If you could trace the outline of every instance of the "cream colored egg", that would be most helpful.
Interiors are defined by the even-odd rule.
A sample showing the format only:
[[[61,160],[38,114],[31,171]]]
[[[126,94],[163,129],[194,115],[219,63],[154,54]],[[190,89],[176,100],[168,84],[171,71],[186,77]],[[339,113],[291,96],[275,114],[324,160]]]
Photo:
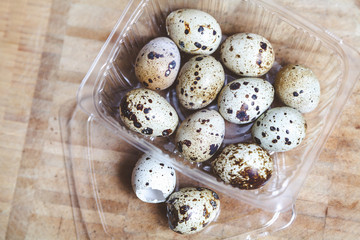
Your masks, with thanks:
[[[199,109],[207,106],[214,100],[224,84],[225,79],[225,75],[224,70],[220,62],[211,56],[199,55],[192,58],[187,62],[183,66],[180,71],[178,79],[178,83],[176,87],[176,91],[179,101],[181,105],[188,109]]]
[[[166,19],[166,26],[167,32],[170,38],[176,43],[180,50],[190,54],[204,54],[208,55],[213,53],[218,47],[220,45],[222,34],[220,26],[214,17],[207,13],[196,9],[182,9],[171,12]]]
[[[268,109],[273,101],[274,97],[274,89],[270,83],[260,78],[242,78],[233,81],[227,84],[221,91],[218,98],[218,106],[220,114],[228,121],[237,124],[244,124],[252,122],[256,120],[262,113]]]
[[[225,124],[224,120],[218,112],[214,110],[210,110],[204,109],[205,110],[200,110],[192,114],[183,121],[179,127],[176,133],[175,142],[179,151],[186,160],[193,162],[201,162],[205,161],[209,159],[214,155],[221,145],[223,141],[225,133]]]
[[[174,231],[181,234],[193,234],[198,232],[202,230],[216,218],[219,213],[220,209],[220,201],[219,197],[217,193],[207,188],[199,187],[187,187],[179,190],[179,191],[172,193],[167,201],[167,215],[170,228]]]
[[[171,86],[175,80],[180,67],[180,54],[178,49],[174,42],[170,39],[165,37],[159,37],[152,40],[143,47],[138,54],[135,64],[135,73],[138,79],[146,88],[154,90],[162,90],[167,88]]]
[[[312,70],[306,67],[299,65],[290,64],[282,68],[277,74],[275,82],[275,87],[277,96],[288,106],[298,109],[300,112],[305,113],[313,111],[317,107],[319,103],[320,97],[320,85],[318,80]]]
[[[120,105],[120,117],[123,123],[130,129],[143,135],[156,137],[159,136],[167,137],[174,133],[178,123],[178,115],[174,108],[164,98],[154,91],[142,88],[134,89],[128,92],[123,98]]]
[[[226,39],[222,44],[220,49],[221,60],[225,66],[233,72],[239,75],[244,76],[249,76],[256,77],[261,76],[267,73],[271,68],[275,60],[275,54],[271,44],[268,40],[261,36],[256,34],[250,33],[239,33],[231,36]]]
[[[261,116],[257,119],[252,127],[252,136],[255,142],[267,151],[282,152],[288,151],[298,146],[303,140],[305,138],[307,125],[305,120],[301,113],[297,110],[293,108],[287,107],[276,107],[278,108],[273,108],[267,111]]]
[[[271,177],[273,170],[273,162],[269,154],[258,145],[256,144],[239,143],[233,144],[227,146],[212,163],[212,167],[215,174],[221,178],[225,182],[241,189],[256,189],[264,185]]]

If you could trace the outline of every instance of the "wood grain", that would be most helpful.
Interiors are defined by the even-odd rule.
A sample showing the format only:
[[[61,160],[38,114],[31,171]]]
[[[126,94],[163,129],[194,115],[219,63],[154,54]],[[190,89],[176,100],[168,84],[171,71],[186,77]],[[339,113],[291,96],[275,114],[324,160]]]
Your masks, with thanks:
[[[68,100],[74,99],[80,83],[127,3],[126,1],[106,0],[1,0],[0,5],[0,212],[0,239],[75,239],[77,236],[74,223],[74,216],[64,163],[59,124],[59,109]],[[319,159],[315,164],[299,195],[296,205],[298,215],[295,222],[288,228],[263,239],[358,239],[360,235],[360,108],[360,85],[358,81]],[[281,4],[326,28],[360,51],[360,2],[356,0],[317,0],[276,0]],[[127,188],[119,189],[114,193],[111,189],[104,187],[108,208],[117,207],[105,212],[111,221],[110,230],[122,234],[124,238],[154,239],[160,236],[165,239],[174,236],[161,233],[163,227],[158,227],[157,233],[149,234],[138,232],[136,223],[145,228],[152,226],[140,220],[136,213],[139,209],[149,214],[147,220],[165,224],[151,213],[164,210],[138,205],[132,201],[131,189]],[[96,204],[85,196],[93,190],[83,183],[80,188],[82,200],[75,208],[84,208],[84,219],[88,220],[86,227],[78,237],[86,237],[86,228],[94,231],[91,236],[102,240],[105,236],[101,223],[90,219],[97,219]],[[112,152],[114,158],[135,158],[140,153],[123,142],[117,152]],[[117,164],[109,158],[106,163],[101,165],[107,173]],[[86,151],[85,146],[77,145],[77,152]],[[101,155],[107,148],[99,149],[95,154]],[[115,180],[118,173],[115,169],[112,176]],[[119,181],[126,181],[127,172]],[[112,200],[123,205],[112,205]],[[123,196],[120,200],[116,198],[119,194]]]

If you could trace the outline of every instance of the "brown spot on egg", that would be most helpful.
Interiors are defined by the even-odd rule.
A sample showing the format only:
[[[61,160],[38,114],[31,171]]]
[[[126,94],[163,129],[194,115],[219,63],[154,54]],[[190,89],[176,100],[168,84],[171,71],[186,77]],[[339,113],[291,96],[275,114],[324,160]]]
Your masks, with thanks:
[[[123,98],[120,105],[122,115],[126,118],[127,118],[134,123],[132,124],[137,128],[141,128],[142,126],[142,124],[138,122],[136,115],[131,111],[129,107],[129,103],[127,102],[126,98]]]
[[[180,214],[184,215],[190,208],[190,206],[186,205],[180,207],[180,212],[179,210]]]
[[[204,206],[203,213],[203,217],[205,217],[205,219],[209,218],[210,214],[207,209],[205,205]]]
[[[189,140],[183,140],[182,143],[186,145],[188,147],[192,146],[191,145],[191,141]]]
[[[195,47],[200,48],[203,46],[198,42],[196,42],[194,43]]]
[[[230,89],[233,90],[239,89],[241,85],[239,82],[234,82],[230,84]]]
[[[211,144],[210,147],[210,153],[208,154],[212,155],[216,153],[215,152],[218,150],[219,145],[217,144]]]
[[[248,121],[249,119],[249,114],[248,116],[246,112],[248,109],[248,105],[245,103],[243,103],[239,111],[236,112],[236,118],[237,118],[241,121]]]
[[[137,104],[136,109],[141,111],[143,109],[143,105],[141,104]]]
[[[151,135],[153,133],[153,129],[148,127],[146,128],[145,128],[140,132],[146,135]]]
[[[149,113],[151,109],[152,108],[145,108],[144,111],[145,114]]]
[[[266,51],[267,48],[267,44],[263,42],[260,42],[260,47],[264,50]]]

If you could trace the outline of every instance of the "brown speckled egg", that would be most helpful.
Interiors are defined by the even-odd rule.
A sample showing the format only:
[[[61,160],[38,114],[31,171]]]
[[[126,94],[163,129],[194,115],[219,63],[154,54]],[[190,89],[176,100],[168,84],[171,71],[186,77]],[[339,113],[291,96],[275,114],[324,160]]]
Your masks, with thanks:
[[[300,112],[305,113],[310,112],[316,108],[319,102],[320,98],[320,85],[318,80],[312,70],[306,67],[299,65],[290,64],[282,68],[277,74],[275,82],[275,87],[277,96],[281,99],[282,102],[288,106],[298,109]]]
[[[174,108],[164,98],[154,91],[142,88],[134,89],[128,92],[123,98],[120,105],[120,117],[123,123],[130,129],[143,135],[155,137],[160,136],[166,137],[174,133],[178,123],[178,116]]]
[[[232,144],[225,147],[218,157],[212,162],[213,172],[225,182],[241,189],[256,189],[264,185],[271,177],[273,170],[273,162],[269,154],[259,146],[256,144],[239,143],[235,144]]]
[[[252,127],[252,136],[255,142],[259,144],[263,148],[269,151],[280,152],[284,152],[292,149],[299,145],[305,137],[306,133],[307,124],[301,113],[297,110],[293,108],[287,107],[276,107],[278,108],[273,108],[267,111],[257,119]]]
[[[221,46],[221,60],[226,67],[235,73],[242,76],[251,76],[255,77],[264,75],[270,70],[274,62],[275,58],[275,54],[271,44],[268,40],[261,36],[256,34],[250,33],[239,33],[231,36],[226,39]]]
[[[205,12],[199,10],[193,9],[182,9],[171,12],[166,19],[166,26],[167,32],[170,38],[176,43],[180,50],[190,54],[204,54],[208,55],[213,53],[217,49],[220,44],[222,35],[220,27],[216,20],[212,16]]]
[[[220,201],[218,195],[213,191],[209,189],[201,187],[187,187],[179,190],[179,191],[172,193],[167,201],[167,215],[170,228],[174,231],[181,234],[191,234],[196,233],[202,230],[210,223],[215,219],[219,212],[220,208]]]
[[[146,88],[154,90],[162,90],[167,88],[171,86],[175,80],[180,67],[180,54],[178,49],[174,42],[170,39],[165,37],[159,37],[152,40],[143,47],[138,54],[135,64],[135,74],[138,79]]]
[[[220,114],[228,121],[237,124],[244,124],[252,122],[256,120],[262,113],[268,109],[273,101],[274,97],[274,89],[272,85],[268,82],[262,79],[258,78],[241,78],[233,81],[227,84],[221,91],[218,98],[218,106]]]
[[[217,111],[204,109],[205,110],[200,110],[192,114],[183,121],[179,127],[176,133],[175,141],[178,149],[184,158],[192,162],[202,162],[207,160],[211,158],[215,153],[221,145],[223,141],[225,133],[225,121]]]
[[[224,70],[220,62],[211,56],[199,55],[192,58],[187,62],[183,66],[180,71],[178,79],[178,83],[176,87],[176,91],[179,101],[181,105],[188,109],[199,109],[204,107],[210,104],[214,100],[224,84],[225,79],[225,75]]]

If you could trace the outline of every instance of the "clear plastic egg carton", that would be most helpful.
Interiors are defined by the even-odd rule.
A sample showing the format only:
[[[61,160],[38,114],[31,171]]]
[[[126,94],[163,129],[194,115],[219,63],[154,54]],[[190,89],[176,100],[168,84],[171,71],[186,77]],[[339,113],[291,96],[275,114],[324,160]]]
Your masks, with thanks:
[[[151,153],[155,158],[173,165],[179,176],[177,188],[183,186],[200,185],[213,189],[223,198],[219,217],[195,238],[224,238],[246,234],[251,236],[281,229],[289,225],[296,215],[293,208],[298,193],[312,165],[319,155],[358,77],[359,71],[354,63],[360,57],[354,50],[332,34],[270,1],[228,0],[189,1],[185,0],[134,0],[129,3],[82,83],[78,93],[78,105],[89,117],[86,131],[88,148],[108,149],[110,144],[115,152],[122,140],[145,153]],[[163,138],[154,138],[146,137],[128,130],[119,118],[119,103],[125,93],[131,89],[141,87],[134,74],[134,63],[138,52],[150,40],[159,36],[166,36],[165,19],[170,12],[182,8],[192,8],[202,10],[212,15],[220,24],[224,37],[241,32],[255,33],[263,36],[271,42],[276,55],[274,66],[263,78],[271,82],[281,66],[291,63],[304,65],[310,67],[318,78],[321,86],[321,97],[319,105],[313,112],[304,115],[308,126],[306,138],[296,149],[283,153],[271,153],[275,163],[274,172],[269,182],[258,190],[240,190],[217,180],[211,172],[209,161],[197,164],[192,164],[182,159],[174,144],[174,136]],[[101,187],[96,180],[99,169],[93,163],[92,151],[88,150],[86,157],[90,164],[83,166],[89,176],[89,182],[94,190],[94,197],[104,231],[110,236],[118,238],[120,233],[107,225],[114,222],[104,209],[106,202],[97,192]],[[251,141],[251,124],[241,125],[226,123],[225,139],[221,148],[231,143]],[[176,109],[181,121],[192,112],[182,110],[177,101],[175,89],[171,88],[160,92]],[[165,221],[165,226],[146,229],[148,236],[179,237],[175,235],[161,235],[159,231],[170,231]],[[226,70],[226,82],[239,77]],[[206,108],[216,109],[216,101]],[[276,100],[271,107],[282,105]],[[145,213],[133,218],[146,218]],[[182,63],[190,56],[182,55]],[[73,166],[81,164],[73,159]],[[105,142],[113,142],[105,146]],[[125,170],[131,172],[132,168]]]

